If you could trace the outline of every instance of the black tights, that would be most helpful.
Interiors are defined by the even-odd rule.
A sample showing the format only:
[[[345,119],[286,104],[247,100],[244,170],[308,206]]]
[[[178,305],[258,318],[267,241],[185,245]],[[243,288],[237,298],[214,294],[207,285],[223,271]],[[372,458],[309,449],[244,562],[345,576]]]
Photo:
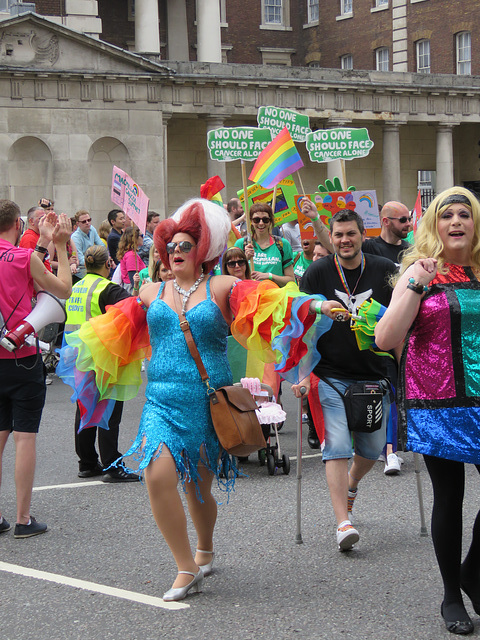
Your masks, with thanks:
[[[449,619],[463,619],[459,616],[464,610],[460,587],[460,582],[468,582],[475,586],[475,590],[480,591],[480,510],[474,524],[471,546],[463,563],[461,565],[462,545],[462,514],[465,480],[464,463],[424,455],[425,463],[433,485],[434,501],[432,513],[431,531],[434,547],[444,586],[444,609],[451,605]],[[480,474],[480,465],[475,466]]]

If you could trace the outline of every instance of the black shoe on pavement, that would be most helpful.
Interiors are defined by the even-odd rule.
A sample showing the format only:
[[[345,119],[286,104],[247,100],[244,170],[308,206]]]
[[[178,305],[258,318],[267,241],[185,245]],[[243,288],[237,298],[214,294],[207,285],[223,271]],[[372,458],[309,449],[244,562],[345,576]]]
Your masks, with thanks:
[[[309,425],[308,435],[307,440],[308,444],[311,449],[319,449],[320,447],[320,442],[314,426],[313,425]]]
[[[102,475],[104,471],[104,468],[99,464],[98,464],[93,468],[84,470],[80,470],[78,473],[78,477],[81,478],[87,478],[96,477]]]
[[[30,516],[30,524],[22,524],[16,523],[14,531],[14,538],[27,538],[41,534],[47,531],[47,524],[37,522],[34,517]]]
[[[136,474],[129,472],[122,468],[114,468],[104,473],[102,478],[103,482],[110,483],[131,482],[140,481],[140,476]]]
[[[0,522],[0,534],[9,531],[11,528],[11,526],[5,518],[2,518],[2,522]]]

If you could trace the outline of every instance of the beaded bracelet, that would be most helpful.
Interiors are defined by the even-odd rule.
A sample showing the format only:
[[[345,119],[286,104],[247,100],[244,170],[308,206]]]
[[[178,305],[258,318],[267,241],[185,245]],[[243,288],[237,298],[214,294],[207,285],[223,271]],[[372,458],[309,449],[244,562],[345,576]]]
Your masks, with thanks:
[[[35,246],[35,251],[38,252],[45,254],[48,252],[48,249],[44,247],[42,247],[38,245]]]
[[[421,295],[429,290],[429,286],[423,285],[417,282],[415,282],[414,278],[410,278],[408,282],[407,289],[409,289],[420,295]]]

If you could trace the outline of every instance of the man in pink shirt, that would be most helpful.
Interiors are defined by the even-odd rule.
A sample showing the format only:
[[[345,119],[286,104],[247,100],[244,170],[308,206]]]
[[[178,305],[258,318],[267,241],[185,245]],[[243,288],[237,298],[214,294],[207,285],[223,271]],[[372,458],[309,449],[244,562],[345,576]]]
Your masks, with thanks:
[[[65,213],[57,217],[53,212],[43,216],[38,221],[38,238],[34,249],[17,247],[21,231],[20,208],[10,200],[0,200],[0,312],[2,317],[0,323],[1,333],[15,329],[31,311],[35,285],[61,298],[68,298],[71,293],[71,274],[66,247],[71,231],[71,225]],[[0,471],[4,449],[11,431],[15,442],[15,473],[17,504],[16,524],[14,538],[25,538],[44,533],[47,529],[47,525],[36,521],[30,514],[30,510],[36,458],[36,439],[45,399],[45,377],[42,359],[35,346],[24,345],[12,352],[0,345],[0,378],[2,382],[0,389]],[[58,276],[53,275],[46,267],[42,260],[47,252],[47,247],[52,241],[57,251],[58,259]],[[10,525],[0,512],[0,534],[10,530]]]

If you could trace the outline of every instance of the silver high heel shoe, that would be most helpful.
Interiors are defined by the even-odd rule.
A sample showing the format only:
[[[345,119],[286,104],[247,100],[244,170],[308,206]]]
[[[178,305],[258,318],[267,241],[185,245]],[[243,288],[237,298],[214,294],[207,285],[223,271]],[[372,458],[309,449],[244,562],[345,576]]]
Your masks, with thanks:
[[[206,551],[198,549],[196,549],[196,552],[199,553],[210,554],[211,556],[211,561],[207,564],[203,565],[199,565],[200,568],[203,572],[204,576],[209,576],[212,572],[213,561],[215,556],[215,555],[214,551]]]
[[[196,592],[200,592],[202,588],[204,576],[202,569],[200,568],[197,574],[189,571],[179,571],[178,574],[187,574],[193,576],[193,580],[184,587],[176,588],[172,588],[167,591],[163,596],[163,601],[176,601],[183,600],[186,596],[189,590],[193,587],[195,587]]]

